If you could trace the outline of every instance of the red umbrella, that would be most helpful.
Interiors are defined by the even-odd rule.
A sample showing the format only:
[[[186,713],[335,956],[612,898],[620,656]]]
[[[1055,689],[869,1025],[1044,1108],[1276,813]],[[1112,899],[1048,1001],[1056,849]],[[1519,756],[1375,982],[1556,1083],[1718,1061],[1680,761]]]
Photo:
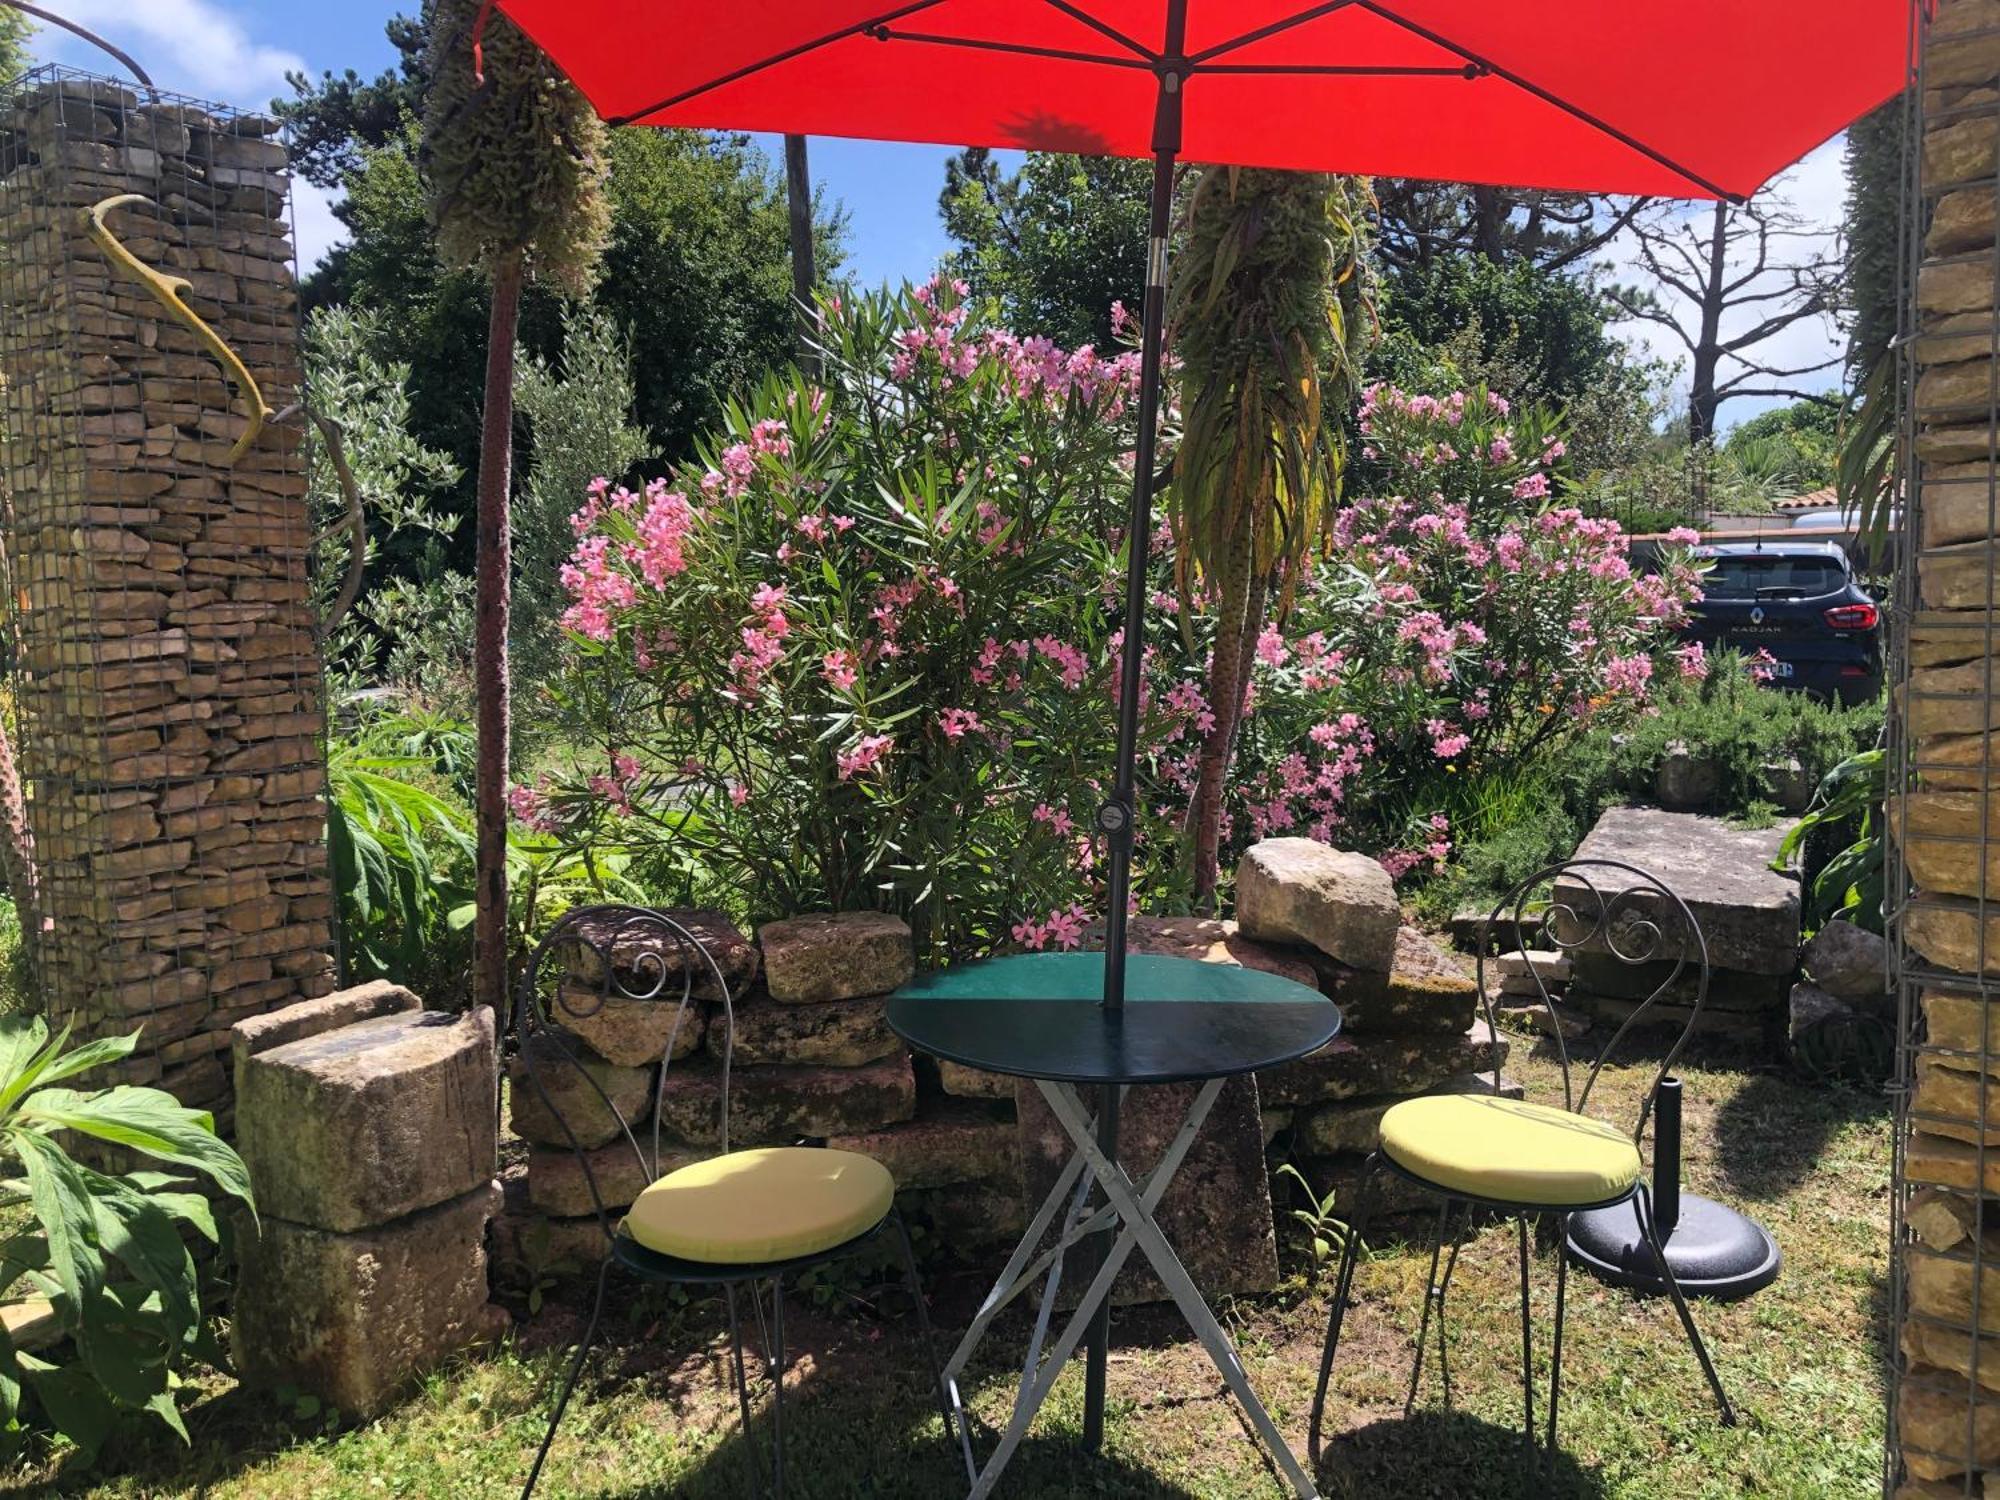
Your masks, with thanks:
[[[1612,193],[1740,199],[1861,114],[1902,90],[1912,76],[1918,0],[1298,0],[734,0],[497,0],[613,124],[652,124],[1020,148],[1154,158],[1135,486],[1128,537],[1149,536],[1172,171],[1176,159]],[[1130,545],[1115,790],[1096,818],[1108,842],[1105,1007],[1123,1007],[1146,556],[1144,545]],[[1117,1092],[1108,1090],[1098,1120],[1107,1151],[1116,1156]],[[1092,1396],[1101,1391],[1102,1329],[1092,1336]]]

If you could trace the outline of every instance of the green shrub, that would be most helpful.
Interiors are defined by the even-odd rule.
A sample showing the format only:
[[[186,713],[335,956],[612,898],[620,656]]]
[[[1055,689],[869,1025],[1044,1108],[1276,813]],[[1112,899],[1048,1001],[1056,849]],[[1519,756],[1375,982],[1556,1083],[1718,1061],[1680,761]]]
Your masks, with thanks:
[[[187,1172],[200,1173],[218,1192],[255,1210],[247,1171],[235,1152],[216,1136],[212,1115],[188,1108],[158,1089],[121,1085],[87,1092],[55,1085],[129,1056],[138,1034],[92,1041],[67,1051],[68,1029],[53,1037],[41,1017],[0,1016],[0,1151],[11,1173],[0,1185],[0,1208],[26,1210],[28,1223],[0,1240],[0,1284],[10,1288],[22,1281],[51,1303],[65,1337],[69,1363],[16,1348],[0,1336],[0,1429],[16,1442],[39,1426],[52,1427],[77,1444],[88,1462],[122,1411],[150,1411],[186,1441],[188,1435],[175,1404],[176,1366],[204,1346],[205,1326],[187,1230],[215,1244],[219,1230],[210,1201],[189,1182]],[[147,1155],[183,1171],[137,1170],[110,1176],[72,1158],[63,1141],[79,1137]]]

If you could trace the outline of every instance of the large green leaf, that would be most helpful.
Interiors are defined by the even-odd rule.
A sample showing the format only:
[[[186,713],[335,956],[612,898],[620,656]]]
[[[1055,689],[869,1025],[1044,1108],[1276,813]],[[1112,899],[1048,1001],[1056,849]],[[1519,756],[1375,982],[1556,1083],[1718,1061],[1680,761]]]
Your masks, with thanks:
[[[48,1040],[48,1031],[45,1021],[39,1016],[14,1013],[0,1017],[0,1089],[8,1088],[34,1055],[44,1048]]]
[[[49,1272],[70,1301],[78,1321],[86,1320],[103,1291],[103,1259],[100,1249],[96,1210],[84,1172],[55,1141],[29,1130],[10,1130],[9,1143],[21,1160],[26,1171],[35,1213],[47,1238]]]
[[[174,1213],[161,1199],[140,1193],[120,1180],[85,1170],[84,1176],[96,1203],[100,1240],[105,1253],[119,1260],[142,1285],[157,1292],[175,1345],[185,1343],[201,1320],[195,1264],[178,1230]]]
[[[92,1463],[115,1422],[116,1410],[109,1397],[78,1367],[59,1367],[25,1354],[20,1357],[32,1392],[55,1427],[78,1446],[80,1458],[85,1467]]]
[[[121,1086],[89,1094],[63,1089],[38,1090],[21,1107],[16,1118],[22,1123],[73,1130],[201,1171],[223,1190],[255,1210],[247,1169],[238,1154],[215,1135],[212,1115],[187,1108],[164,1091],[134,1086]]]

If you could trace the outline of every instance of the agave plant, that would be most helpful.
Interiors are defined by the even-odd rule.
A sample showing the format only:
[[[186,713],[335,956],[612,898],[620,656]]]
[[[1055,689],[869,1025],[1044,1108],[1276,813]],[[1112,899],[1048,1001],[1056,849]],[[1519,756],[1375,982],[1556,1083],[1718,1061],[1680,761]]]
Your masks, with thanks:
[[[0,1281],[11,1301],[46,1298],[60,1327],[69,1361],[18,1348],[0,1327],[0,1430],[17,1437],[38,1425],[55,1427],[91,1458],[121,1410],[151,1411],[187,1441],[174,1398],[177,1364],[203,1345],[205,1327],[187,1231],[217,1243],[218,1229],[211,1201],[196,1189],[189,1173],[201,1174],[217,1193],[255,1211],[247,1172],[239,1156],[215,1134],[214,1118],[156,1089],[122,1084],[86,1092],[59,1084],[129,1056],[138,1034],[89,1041],[71,1050],[67,1027],[53,1037],[41,1017],[0,1016],[0,1151],[13,1175],[0,1182],[0,1206],[19,1227],[0,1240]],[[181,1170],[136,1170],[112,1175],[74,1159],[62,1142],[79,1135],[124,1152],[137,1152]]]
[[[1208,596],[1217,622],[1206,697],[1216,721],[1201,750],[1199,779],[1189,816],[1195,847],[1195,892],[1212,899],[1217,879],[1223,792],[1256,645],[1273,602],[1282,617],[1306,561],[1324,536],[1344,468],[1344,413],[1357,393],[1366,297],[1364,270],[1366,188],[1360,178],[1214,166],[1205,170],[1191,192],[1170,317],[1183,429],[1173,469],[1172,516],[1178,547],[1178,576],[1184,600],[1198,587]]]

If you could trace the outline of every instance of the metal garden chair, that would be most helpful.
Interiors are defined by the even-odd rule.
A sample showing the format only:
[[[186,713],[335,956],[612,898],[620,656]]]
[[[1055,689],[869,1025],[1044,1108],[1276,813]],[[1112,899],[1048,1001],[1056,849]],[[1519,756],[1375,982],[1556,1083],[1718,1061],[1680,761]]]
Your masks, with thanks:
[[[1564,1083],[1561,1108],[1479,1095],[1438,1095],[1404,1101],[1386,1112],[1361,1181],[1355,1218],[1340,1264],[1309,1426],[1309,1450],[1317,1462],[1326,1395],[1378,1179],[1386,1173],[1439,1198],[1427,1290],[1404,1414],[1415,1409],[1429,1328],[1435,1311],[1445,1402],[1451,1401],[1443,1311],[1463,1232],[1448,1235],[1454,1214],[1462,1210],[1466,1231],[1481,1210],[1517,1220],[1521,1275],[1524,1436],[1531,1470],[1536,1455],[1528,1222],[1557,1223],[1556,1244],[1565,1245],[1571,1213],[1631,1204],[1727,1427],[1736,1424],[1731,1406],[1662,1247],[1639,1150],[1657,1093],[1691,1034],[1706,1000],[1710,972],[1705,940],[1688,906],[1651,874],[1619,861],[1579,860],[1544,868],[1495,906],[1482,928],[1478,962],[1478,994],[1488,1026],[1496,1022],[1487,969],[1494,951],[1571,953],[1587,946],[1627,964],[1657,966],[1658,982],[1609,1038],[1575,1089],[1569,1053],[1544,974],[1535,970],[1535,1000],[1547,1008]],[[1693,967],[1694,995],[1685,1023],[1667,1050],[1629,1132],[1585,1114],[1601,1069],[1620,1043]],[[1546,1444],[1552,1457],[1556,1444],[1568,1254],[1559,1250]]]
[[[734,1034],[733,1001],[721,970],[692,932],[665,913],[640,907],[605,905],[575,909],[557,922],[535,951],[517,989],[513,1029],[523,1067],[521,1081],[560,1124],[581,1169],[607,1242],[591,1311],[521,1496],[531,1496],[601,1320],[613,1268],[650,1283],[720,1287],[726,1306],[734,1375],[753,1494],[763,1493],[765,1462],[753,1443],[738,1293],[747,1291],[759,1329],[771,1391],[770,1491],[782,1497],[784,1483],[784,1279],[888,1237],[895,1245],[949,1437],[954,1430],[910,1239],[894,1202],[895,1181],[880,1163],[856,1153],[802,1146],[730,1149],[729,1080]],[[724,1036],[721,1064],[719,1153],[662,1175],[659,1110],[677,1040],[698,987],[719,999]],[[588,1070],[561,1017],[585,1018],[613,998],[677,1007],[640,1136]],[[649,1184],[622,1215],[606,1204],[591,1157],[550,1097],[547,1069],[572,1067],[618,1122],[611,1149],[630,1149]],[[579,984],[573,975],[580,949],[594,957],[595,984]],[[769,1316],[760,1287],[769,1286]]]

